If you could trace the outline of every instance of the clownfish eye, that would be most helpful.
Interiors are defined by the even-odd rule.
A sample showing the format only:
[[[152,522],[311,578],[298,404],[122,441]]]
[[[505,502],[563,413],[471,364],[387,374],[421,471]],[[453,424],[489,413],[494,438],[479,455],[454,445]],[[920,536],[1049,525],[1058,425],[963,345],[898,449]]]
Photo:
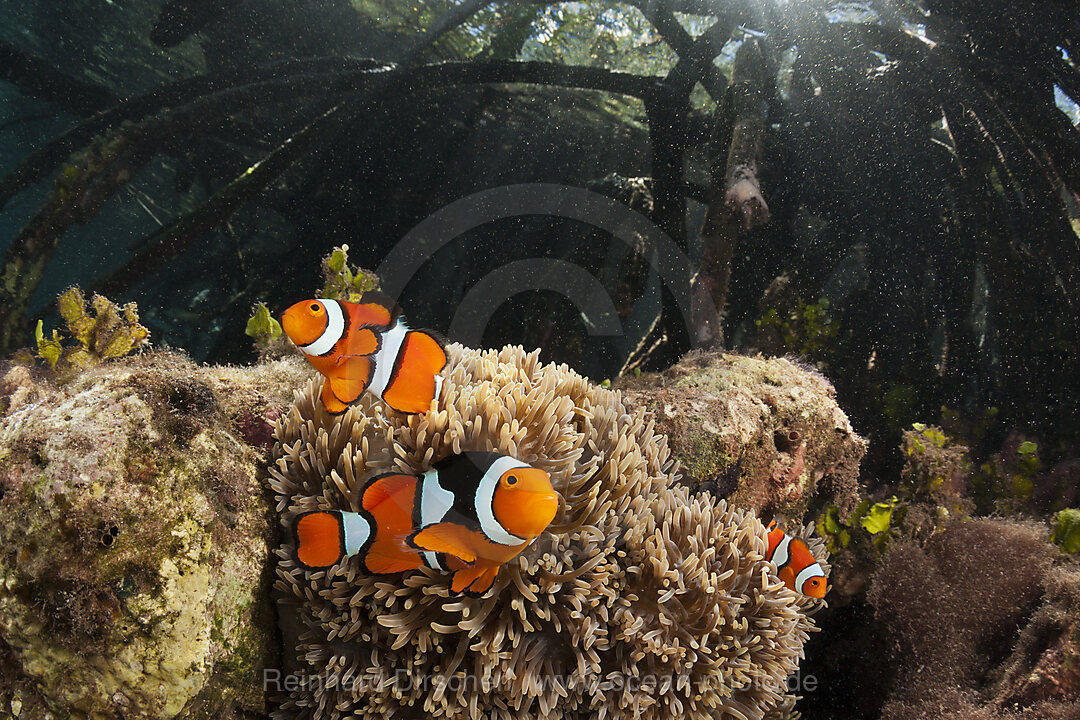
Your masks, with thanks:
[[[314,313],[320,312],[322,308],[319,303],[312,303],[309,307],[310,311]]]
[[[511,475],[506,478],[506,484],[511,486],[516,484],[518,480],[518,479],[515,475]]]

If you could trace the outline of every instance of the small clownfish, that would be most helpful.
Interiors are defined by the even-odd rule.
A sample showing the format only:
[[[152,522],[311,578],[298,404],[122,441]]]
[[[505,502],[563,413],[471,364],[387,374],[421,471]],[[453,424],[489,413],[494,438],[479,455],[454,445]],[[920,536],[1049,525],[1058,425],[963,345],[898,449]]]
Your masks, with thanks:
[[[425,412],[438,392],[442,379],[439,375],[447,360],[443,345],[429,333],[408,329],[396,302],[379,292],[366,292],[357,303],[325,299],[312,299],[293,304],[282,314],[282,326],[291,341],[302,351],[306,358],[325,378],[321,396],[324,407],[332,414],[341,414],[368,389],[393,409],[405,413]]]
[[[822,599],[828,590],[827,581],[822,568],[813,556],[805,542],[798,538],[793,538],[780,529],[775,520],[769,524],[767,537],[768,545],[766,559],[774,563],[777,569],[777,577],[789,588],[810,597]]]
[[[298,516],[293,526],[297,561],[309,570],[329,567],[348,557],[359,556],[362,567],[371,574],[384,574],[426,567],[453,573],[451,591],[480,595],[490,588],[502,564],[515,557],[550,525],[558,509],[559,499],[547,473],[507,456],[484,452],[466,452],[443,459],[422,475],[390,474],[371,478],[360,493],[361,512],[333,510],[308,512]]]

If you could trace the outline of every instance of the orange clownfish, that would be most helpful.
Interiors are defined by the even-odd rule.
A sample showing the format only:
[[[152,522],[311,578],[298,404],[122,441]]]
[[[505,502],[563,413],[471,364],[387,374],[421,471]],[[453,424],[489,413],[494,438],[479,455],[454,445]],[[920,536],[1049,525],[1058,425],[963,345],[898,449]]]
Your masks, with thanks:
[[[325,378],[321,396],[324,407],[332,414],[341,414],[367,390],[379,397],[394,410],[405,413],[425,412],[437,394],[442,379],[439,375],[447,360],[443,345],[428,332],[411,330],[406,325],[395,302],[380,292],[367,292],[355,303],[326,299],[311,299],[294,304],[282,314],[283,330],[306,358]]]
[[[778,578],[789,588],[810,597],[822,599],[827,592],[827,581],[822,568],[816,560],[803,540],[791,537],[778,527],[775,520],[769,524],[767,537],[768,547],[766,558],[776,565]]]
[[[452,573],[451,591],[481,595],[490,588],[502,564],[515,557],[549,526],[557,512],[559,500],[547,473],[507,456],[484,452],[466,452],[443,459],[422,475],[390,474],[371,478],[360,494],[361,511],[317,511],[300,514],[293,523],[297,562],[309,569],[327,568],[348,557],[358,556],[364,570],[375,575],[428,567]]]

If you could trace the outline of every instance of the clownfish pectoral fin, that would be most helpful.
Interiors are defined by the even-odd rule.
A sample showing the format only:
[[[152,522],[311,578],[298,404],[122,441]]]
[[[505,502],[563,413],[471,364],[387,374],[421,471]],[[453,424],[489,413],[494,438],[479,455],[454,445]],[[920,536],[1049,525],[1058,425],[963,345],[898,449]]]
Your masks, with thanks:
[[[328,413],[335,415],[342,414],[348,409],[348,405],[340,401],[335,395],[329,378],[327,378],[323,384],[320,396],[324,407]]]
[[[469,594],[481,595],[491,588],[500,566],[497,565],[493,567],[483,566],[468,567],[454,572],[451,584],[451,591],[458,593],[465,592]]]
[[[295,528],[298,562],[309,568],[322,568],[336,564],[345,552],[345,536],[342,517],[339,512],[316,511],[302,515],[296,520]]]
[[[476,562],[476,554],[472,549],[468,529],[454,523],[443,522],[424,528],[413,535],[410,539],[411,544],[423,550],[446,553],[468,563]]]
[[[346,358],[352,356],[364,356],[371,355],[377,352],[380,346],[379,336],[371,329],[365,327],[357,330],[349,335],[347,343],[347,355],[342,356]]]
[[[795,574],[790,566],[785,566],[779,570],[777,574],[778,579],[782,581],[786,587],[792,590],[797,590],[795,583]]]
[[[403,552],[376,542],[364,557],[364,564],[368,571],[374,574],[386,574],[408,570],[419,569],[423,564],[419,554],[415,552]]]
[[[436,377],[446,364],[447,357],[444,349],[438,340],[428,333],[420,331],[409,331],[402,342],[393,372],[382,395],[382,399],[393,409],[405,413],[415,413],[427,411],[437,389]]]
[[[342,356],[333,371],[328,377],[327,383],[334,398],[338,401],[338,405],[347,406],[356,402],[367,387],[372,377],[373,363],[369,357],[361,356]],[[326,391],[324,385],[323,399],[329,411],[330,405],[326,403]]]

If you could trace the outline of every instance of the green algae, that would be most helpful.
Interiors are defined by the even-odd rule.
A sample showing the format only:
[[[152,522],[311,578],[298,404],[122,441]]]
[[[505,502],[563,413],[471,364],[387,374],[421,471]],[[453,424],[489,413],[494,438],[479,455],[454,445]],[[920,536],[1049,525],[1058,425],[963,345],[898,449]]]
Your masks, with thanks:
[[[256,342],[265,344],[282,337],[283,331],[280,322],[273,317],[265,304],[260,302],[255,307],[254,313],[247,323],[245,329],[245,334],[255,339]]]
[[[848,517],[842,518],[837,505],[831,505],[825,509],[817,519],[816,526],[819,532],[825,539],[827,547],[831,553],[850,547],[872,548],[878,554],[884,552],[893,536],[899,531],[907,510],[907,503],[894,496],[884,501],[874,502],[867,499],[860,500]]]
[[[1051,536],[1051,540],[1064,551],[1070,553],[1080,552],[1080,509],[1070,508],[1061,511],[1056,515]]]
[[[891,523],[893,512],[897,504],[897,499],[894,497],[887,502],[874,503],[869,509],[865,515],[859,519],[860,525],[873,536],[888,530]]]
[[[139,323],[139,316],[135,302],[120,306],[95,293],[88,306],[82,291],[73,285],[57,297],[58,311],[66,323],[67,335],[75,344],[63,345],[64,335],[53,329],[50,337],[45,335],[42,321],[38,322],[35,332],[38,357],[46,361],[51,369],[64,368],[84,368],[105,360],[119,358],[129,354],[147,342],[150,331]]]
[[[784,309],[769,308],[755,323],[759,328],[774,329],[778,334],[783,347],[790,352],[809,357],[819,357],[831,350],[839,332],[839,325],[832,316],[829,299],[823,297],[815,301],[809,301],[799,296],[791,307]]]
[[[380,289],[380,281],[374,273],[348,263],[348,245],[343,245],[335,248],[323,261],[324,285],[319,297],[358,303],[364,292]]]

